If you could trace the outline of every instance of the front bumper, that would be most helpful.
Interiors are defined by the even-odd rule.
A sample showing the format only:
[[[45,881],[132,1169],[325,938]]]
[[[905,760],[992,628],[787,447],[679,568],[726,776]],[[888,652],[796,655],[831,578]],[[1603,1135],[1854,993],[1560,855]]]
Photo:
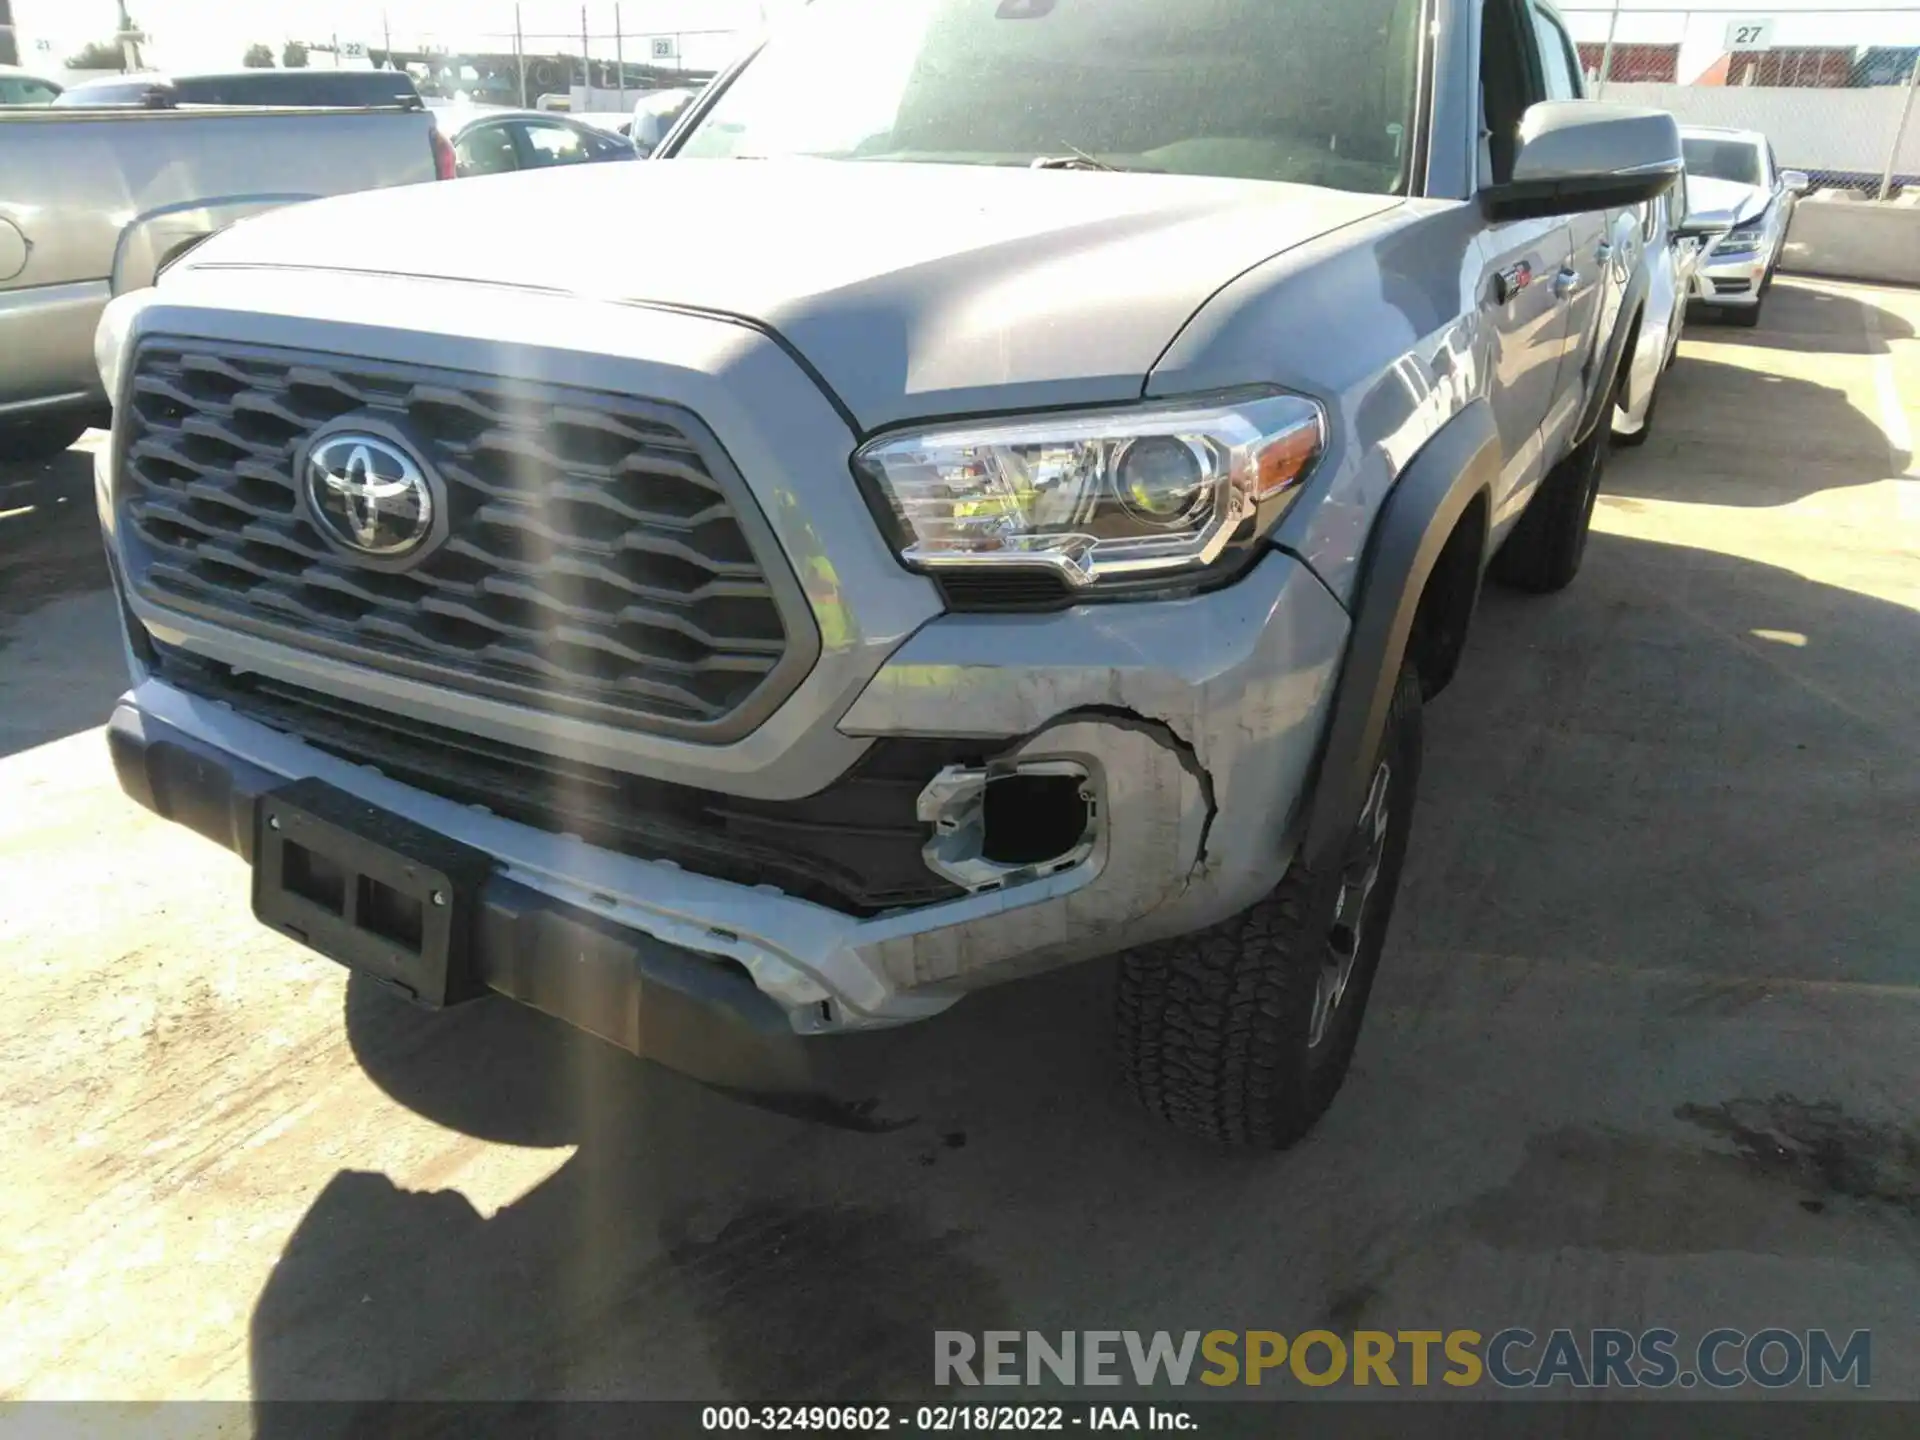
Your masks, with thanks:
[[[468,963],[481,985],[711,1085],[741,1095],[772,1098],[813,1093],[818,1087],[811,1057],[778,1005],[759,992],[743,972],[601,919],[496,873],[482,889]],[[110,753],[122,788],[136,801],[253,861],[255,803],[285,779],[195,739],[123,702],[106,730]]]
[[[1693,278],[1689,293],[1689,301],[1729,308],[1759,304],[1759,293],[1769,265],[1769,259],[1765,249],[1727,255],[1711,254],[1700,264]]]
[[[951,616],[926,628],[891,659],[837,727],[842,734],[1028,736],[1014,752],[1020,760],[1071,759],[1091,778],[1098,822],[1088,854],[1064,871],[921,908],[862,919],[761,887],[721,881],[502,818],[395,781],[146,675],[135,650],[136,685],[117,710],[109,733],[123,787],[139,802],[251,859],[253,802],[263,790],[309,775],[490,855],[496,863],[478,969],[487,987],[725,1088],[763,1092],[803,1086],[807,1067],[796,1057],[714,1066],[707,1057],[783,1048],[799,1036],[891,1026],[936,1014],[973,989],[1203,927],[1248,906],[1283,876],[1346,638],[1346,614],[1302,565],[1276,553],[1233,588],[1191,600],[1075,610],[1042,617]],[[584,971],[578,936],[601,936]]]

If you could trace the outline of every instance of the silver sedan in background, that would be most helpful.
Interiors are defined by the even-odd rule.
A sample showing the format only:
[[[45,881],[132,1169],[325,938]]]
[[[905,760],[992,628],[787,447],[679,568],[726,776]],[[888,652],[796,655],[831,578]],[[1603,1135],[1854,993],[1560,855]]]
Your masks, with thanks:
[[[1742,326],[1755,326],[1779,260],[1795,199],[1810,187],[1805,172],[1780,169],[1767,136],[1757,131],[1683,126],[1682,133],[1687,171],[1688,208],[1693,219],[1726,227],[1708,247],[1693,279],[1690,295],[1714,316]]]

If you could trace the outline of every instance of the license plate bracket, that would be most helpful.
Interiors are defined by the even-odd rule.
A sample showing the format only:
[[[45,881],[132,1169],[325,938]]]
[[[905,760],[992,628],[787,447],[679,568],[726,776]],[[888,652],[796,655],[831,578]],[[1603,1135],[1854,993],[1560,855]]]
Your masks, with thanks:
[[[471,941],[480,892],[494,865],[489,855],[310,777],[262,793],[255,807],[256,842],[251,904],[259,922],[356,971],[365,973],[434,1010],[475,997],[482,992],[472,964]]]

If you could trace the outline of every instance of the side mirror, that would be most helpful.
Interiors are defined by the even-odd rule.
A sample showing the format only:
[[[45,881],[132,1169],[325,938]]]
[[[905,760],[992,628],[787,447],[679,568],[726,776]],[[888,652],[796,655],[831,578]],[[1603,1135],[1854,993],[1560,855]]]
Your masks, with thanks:
[[[1684,169],[1678,125],[1669,112],[1586,101],[1547,101],[1530,106],[1522,120],[1519,148],[1510,181],[1481,190],[1481,204],[1491,219],[1520,219],[1634,206],[1654,199],[1674,186]]]
[[[1672,236],[1676,241],[1689,240],[1704,240],[1713,238],[1725,233],[1730,227],[1729,221],[1721,220],[1694,219],[1690,217],[1672,229]]]
[[[1783,187],[1790,193],[1796,196],[1804,195],[1811,190],[1811,180],[1807,172],[1796,170],[1786,170],[1781,172]]]

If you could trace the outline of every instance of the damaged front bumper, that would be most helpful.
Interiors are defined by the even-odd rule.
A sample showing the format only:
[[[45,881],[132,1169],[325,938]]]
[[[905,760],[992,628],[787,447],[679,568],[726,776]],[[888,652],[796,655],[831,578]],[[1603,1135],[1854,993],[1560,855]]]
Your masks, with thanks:
[[[546,711],[196,613],[128,584],[111,449],[98,458],[97,496],[127,620],[133,683],[110,728],[123,783],[139,801],[251,858],[260,794],[308,778],[480,853],[492,864],[480,893],[489,928],[474,963],[484,986],[730,1089],[788,1089],[784,1071],[764,1085],[701,1071],[739,1035],[799,1037],[895,1026],[936,1014],[975,988],[1207,926],[1254,903],[1285,875],[1348,639],[1348,614],[1306,564],[1275,550],[1230,586],[1190,598],[1087,604],[1051,614],[948,614],[933,583],[900,565],[846,474],[859,437],[787,351],[751,329],[696,315],[499,291],[480,304],[400,279],[316,274],[300,286],[245,272],[179,276],[122,318],[127,356],[151,333],[226,346],[291,346],[303,354],[375,355],[437,373],[491,374],[505,348],[544,384],[642,397],[686,411],[714,432],[803,588],[820,647],[804,679],[744,736],[718,744]],[[588,827],[495,813],[500,794],[436,788],[369,749],[300,735],[269,712],[194,690],[166,665],[168,653],[306,692],[341,713],[612,776],[780,810],[796,834],[795,807],[865,782],[859,767],[893,746],[959,740],[967,760],[941,759],[911,777],[933,890],[850,914],[731,854],[732,878],[653,858],[564,832]],[[567,784],[542,771],[528,782],[555,793]],[[1006,804],[1027,786],[1036,804]]]
[[[126,787],[148,806],[248,855],[251,794],[281,782],[310,776],[492,856],[502,885],[682,955],[730,963],[800,1036],[873,1028],[925,1018],[979,987],[1206,926],[1253,903],[1284,875],[1347,635],[1347,615],[1305,566],[1276,552],[1232,588],[1184,600],[1088,606],[1046,616],[946,616],[924,627],[884,663],[837,725],[844,737],[959,736],[1006,742],[987,773],[943,772],[922,797],[930,864],[971,892],[944,902],[862,919],[783,894],[617,853],[430,794],[344,760],[142,672],[112,727]],[[608,991],[533,973],[569,965],[563,948],[533,964],[497,965],[487,984],[644,1054],[658,1050],[593,1010]],[[1031,833],[1031,810],[982,803],[994,782],[1014,776],[1069,782],[1085,822],[1055,842]],[[162,768],[147,762],[158,746],[179,752]]]

